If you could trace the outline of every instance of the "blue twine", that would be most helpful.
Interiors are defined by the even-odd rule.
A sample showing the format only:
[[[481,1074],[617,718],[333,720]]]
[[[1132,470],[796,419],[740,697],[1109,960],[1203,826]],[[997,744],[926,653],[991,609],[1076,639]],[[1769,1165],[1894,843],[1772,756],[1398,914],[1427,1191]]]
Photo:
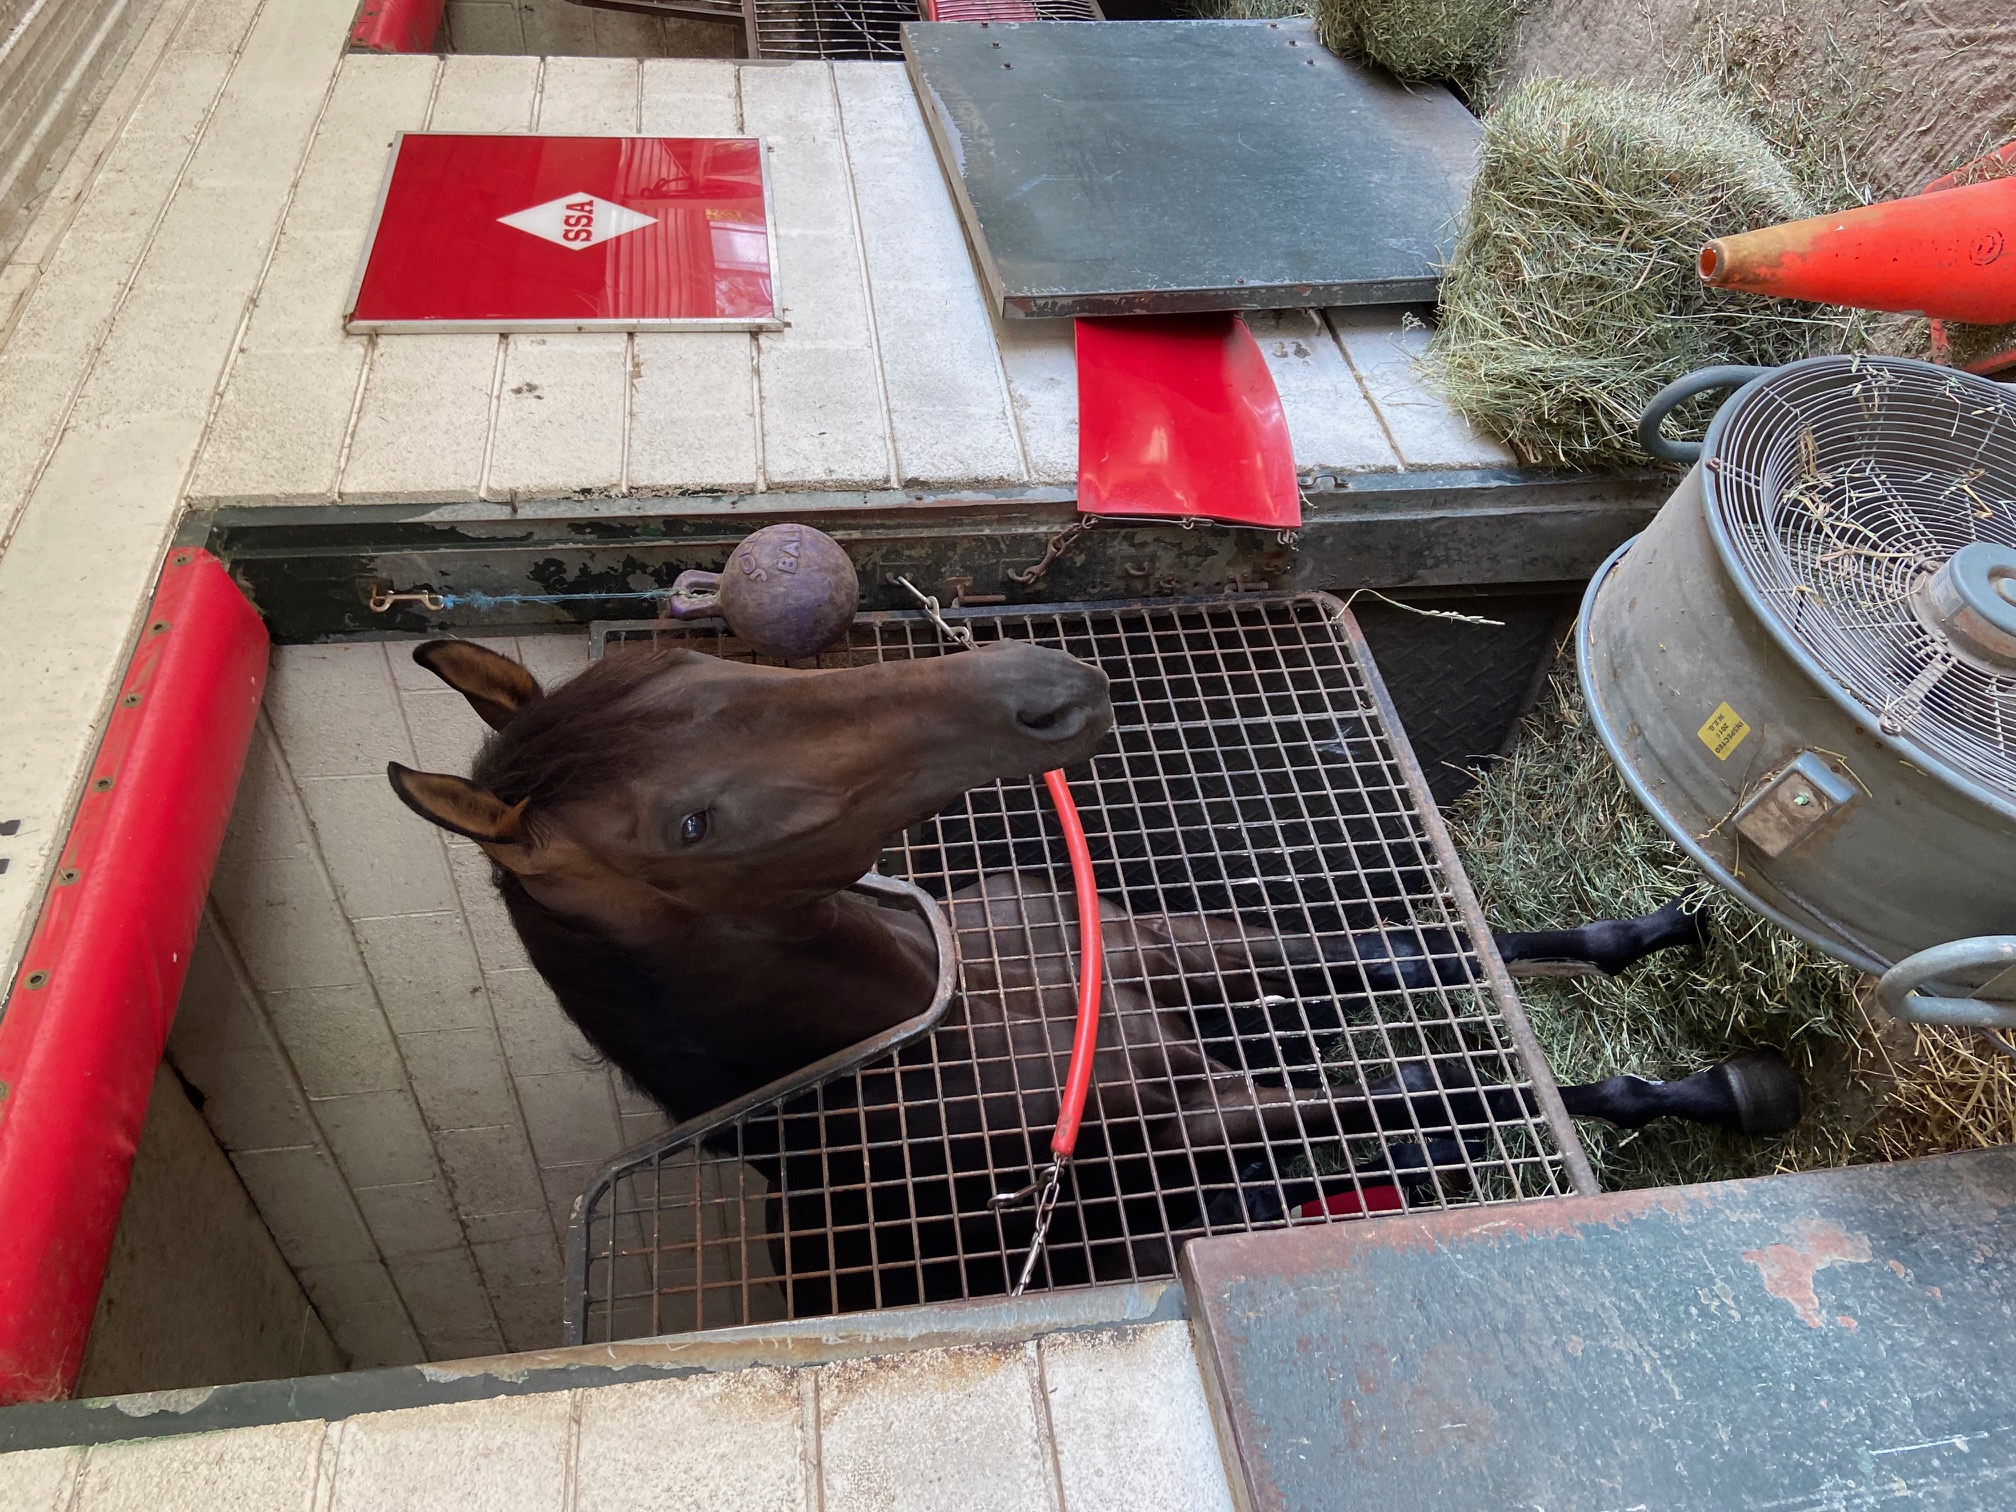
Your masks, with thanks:
[[[493,595],[477,591],[462,593],[444,593],[439,596],[445,608],[469,607],[487,609],[519,604],[557,604],[570,602],[659,599],[671,596],[671,589],[606,593],[541,594],[513,593]]]

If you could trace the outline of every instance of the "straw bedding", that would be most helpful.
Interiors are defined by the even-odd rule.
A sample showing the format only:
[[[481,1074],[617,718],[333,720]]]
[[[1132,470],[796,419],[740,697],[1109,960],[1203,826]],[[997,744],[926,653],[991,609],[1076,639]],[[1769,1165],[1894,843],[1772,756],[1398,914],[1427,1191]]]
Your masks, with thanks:
[[[2016,1140],[2016,1062],[1967,1032],[1896,1024],[1868,999],[1869,980],[1770,925],[1706,883],[1625,789],[1588,720],[1572,671],[1557,674],[1513,747],[1450,816],[1457,847],[1495,928],[1528,929],[1648,911],[1681,892],[1701,895],[1710,917],[1710,945],[1703,951],[1672,951],[1653,956],[1618,978],[1530,979],[1519,984],[1528,1015],[1557,1079],[1574,1083],[1624,1071],[1662,1078],[1690,1073],[1748,1047],[1770,1046],[1784,1051],[1806,1083],[1809,1112],[1802,1126],[1784,1139],[1755,1140],[1668,1121],[1631,1134],[1588,1120],[1578,1125],[1601,1182],[1614,1188],[1713,1180],[1998,1145]]]

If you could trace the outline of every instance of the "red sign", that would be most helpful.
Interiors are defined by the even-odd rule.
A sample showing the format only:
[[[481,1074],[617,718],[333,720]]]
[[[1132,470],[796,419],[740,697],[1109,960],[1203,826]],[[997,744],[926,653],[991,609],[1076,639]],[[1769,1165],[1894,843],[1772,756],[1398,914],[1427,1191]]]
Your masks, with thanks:
[[[395,144],[379,211],[347,324],[348,330],[543,330],[761,327],[778,324],[761,143],[753,138],[554,137],[407,133]]]

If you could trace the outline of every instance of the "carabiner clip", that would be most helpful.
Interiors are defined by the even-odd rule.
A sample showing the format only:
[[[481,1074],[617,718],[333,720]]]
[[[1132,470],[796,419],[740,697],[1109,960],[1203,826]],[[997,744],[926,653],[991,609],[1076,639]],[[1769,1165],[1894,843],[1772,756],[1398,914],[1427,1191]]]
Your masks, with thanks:
[[[1031,1183],[1014,1192],[996,1194],[988,1204],[997,1210],[1018,1205],[1033,1194],[1035,1198],[1035,1225],[1025,1263],[1011,1292],[1012,1296],[1022,1296],[1033,1276],[1054,1211],[1060,1199],[1063,1169],[1068,1157],[1059,1156],[1044,1168]]]

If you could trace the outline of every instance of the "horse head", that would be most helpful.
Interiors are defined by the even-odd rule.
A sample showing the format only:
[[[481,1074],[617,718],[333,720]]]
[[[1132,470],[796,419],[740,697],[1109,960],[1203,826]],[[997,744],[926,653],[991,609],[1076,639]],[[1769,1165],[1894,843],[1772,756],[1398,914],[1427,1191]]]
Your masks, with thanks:
[[[889,840],[975,786],[1083,760],[1103,741],[1113,722],[1105,674],[1061,652],[1013,641],[959,654],[820,671],[739,664],[687,650],[630,651],[608,657],[549,693],[517,662],[474,643],[439,639],[417,647],[413,658],[463,694],[493,730],[468,778],[388,767],[397,796],[423,818],[476,842],[543,906],[625,942],[662,926],[665,916],[776,914],[831,896],[871,868]]]

